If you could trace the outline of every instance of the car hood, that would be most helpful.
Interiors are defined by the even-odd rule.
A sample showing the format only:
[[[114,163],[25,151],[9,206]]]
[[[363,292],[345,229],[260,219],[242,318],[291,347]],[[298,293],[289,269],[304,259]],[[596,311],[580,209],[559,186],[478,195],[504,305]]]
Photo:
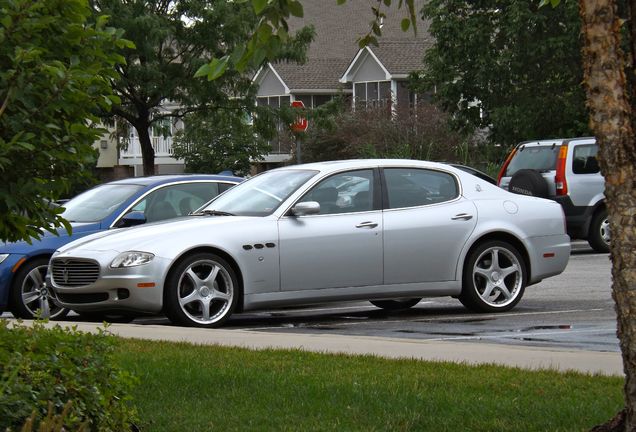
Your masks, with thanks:
[[[236,216],[191,216],[187,217],[149,224],[141,226],[122,229],[118,229],[101,232],[76,240],[58,249],[59,253],[69,252],[74,255],[79,255],[83,250],[103,252],[108,251],[122,252],[131,250],[146,251],[151,252],[156,250],[158,243],[170,242],[170,238],[197,237],[203,230],[207,231],[221,227],[225,230],[228,225],[239,225],[249,221],[253,221],[254,217]]]
[[[45,231],[40,239],[32,239],[30,244],[25,241],[11,242],[6,242],[0,243],[0,253],[28,254],[35,249],[49,249],[54,250],[60,246],[86,234],[101,229],[101,222],[93,222],[89,223],[71,223],[72,231],[70,236],[65,228],[57,228],[57,235]]]

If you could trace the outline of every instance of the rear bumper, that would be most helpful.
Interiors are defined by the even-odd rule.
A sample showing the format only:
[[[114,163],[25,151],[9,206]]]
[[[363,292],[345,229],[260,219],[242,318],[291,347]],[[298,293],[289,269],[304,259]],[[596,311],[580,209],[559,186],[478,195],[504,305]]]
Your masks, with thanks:
[[[528,239],[530,245],[529,250],[530,266],[531,266],[528,284],[536,283],[545,278],[563,273],[569,261],[571,246],[570,237],[564,234],[558,235],[535,237]]]

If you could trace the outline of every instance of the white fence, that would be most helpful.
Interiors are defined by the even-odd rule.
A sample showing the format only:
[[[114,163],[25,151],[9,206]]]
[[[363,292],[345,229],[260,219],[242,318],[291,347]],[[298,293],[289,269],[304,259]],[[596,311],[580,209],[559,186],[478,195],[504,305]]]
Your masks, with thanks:
[[[155,153],[155,157],[172,157],[172,137],[168,136],[167,137],[159,136],[152,136],[151,140]],[[120,150],[120,158],[141,158],[142,155],[141,148],[138,137],[134,136],[129,138],[127,147]]]

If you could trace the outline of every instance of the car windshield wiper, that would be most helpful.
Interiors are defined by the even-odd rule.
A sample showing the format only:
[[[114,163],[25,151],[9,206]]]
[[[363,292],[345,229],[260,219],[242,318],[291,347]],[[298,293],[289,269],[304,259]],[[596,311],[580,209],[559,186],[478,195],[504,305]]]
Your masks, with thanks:
[[[234,214],[227,212],[216,210],[207,210],[207,209],[199,212],[193,213],[191,214],[194,215],[202,215],[221,216],[235,216]]]

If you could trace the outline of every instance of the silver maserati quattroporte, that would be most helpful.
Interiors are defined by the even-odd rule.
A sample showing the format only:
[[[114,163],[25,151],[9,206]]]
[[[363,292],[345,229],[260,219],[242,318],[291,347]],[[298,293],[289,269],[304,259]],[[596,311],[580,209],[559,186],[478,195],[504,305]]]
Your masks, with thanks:
[[[571,247],[560,204],[544,199],[509,193],[476,176],[446,164],[403,160],[354,160],[298,165],[269,171],[242,182],[186,217],[130,229],[111,230],[77,240],[57,250],[50,261],[51,286],[61,305],[81,313],[118,313],[132,315],[165,313],[173,323],[215,328],[240,311],[345,300],[368,300],[380,308],[393,309],[412,307],[423,297],[456,296],[467,308],[485,312],[508,311],[520,301],[526,287],[565,270]]]

